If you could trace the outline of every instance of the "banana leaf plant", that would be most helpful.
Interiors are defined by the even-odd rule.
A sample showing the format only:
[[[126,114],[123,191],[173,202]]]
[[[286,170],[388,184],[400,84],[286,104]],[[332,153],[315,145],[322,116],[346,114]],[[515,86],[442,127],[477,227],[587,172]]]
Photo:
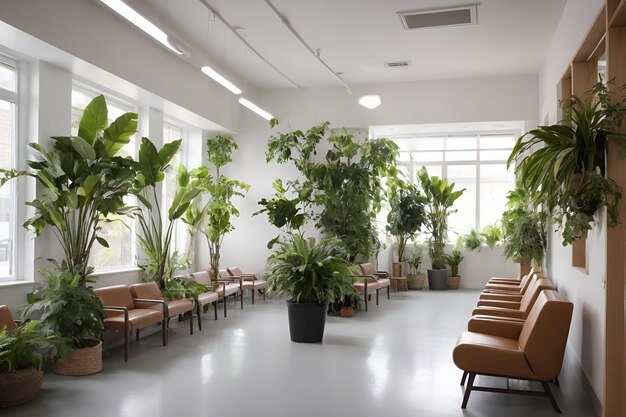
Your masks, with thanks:
[[[464,193],[465,189],[454,191],[455,184],[446,182],[448,181],[435,176],[429,177],[425,166],[416,174],[427,201],[426,228],[431,235],[429,242],[429,254],[433,270],[446,268],[445,255],[445,247],[447,239],[448,225],[448,216],[458,211],[452,208],[455,202]]]
[[[221,252],[223,241],[226,235],[234,230],[232,219],[240,214],[232,201],[234,197],[243,197],[250,187],[244,182],[230,178],[222,173],[222,168],[232,161],[232,153],[239,148],[232,136],[224,135],[218,135],[207,140],[207,159],[210,165],[198,167],[190,172],[191,180],[191,186],[197,189],[200,196],[204,195],[208,196],[208,201],[200,208],[200,202],[195,201],[189,207],[183,221],[205,236],[209,249],[210,265],[215,277],[219,276]],[[215,175],[211,175],[212,168]]]
[[[182,140],[176,140],[166,144],[159,150],[149,139],[144,137],[141,142],[138,161],[138,171],[132,191],[143,207],[135,207],[133,213],[140,227],[137,237],[144,256],[139,263],[144,272],[144,280],[157,282],[160,288],[167,290],[168,284],[172,278],[175,271],[184,266],[183,257],[179,255],[177,251],[172,252],[171,247],[175,221],[182,217],[191,204],[192,200],[200,193],[200,189],[191,184],[189,174],[182,163],[177,170],[177,190],[165,217],[160,206],[157,185],[165,179],[165,171],[169,168],[169,164],[180,148]]]
[[[626,101],[614,101],[606,83],[599,82],[583,97],[571,96],[561,103],[564,117],[560,124],[539,127],[528,132],[519,138],[508,160],[508,165],[516,164],[516,172],[524,187],[529,190],[531,198],[537,205],[543,205],[560,228],[564,245],[570,244],[587,233],[593,226],[595,213],[602,207],[607,207],[609,228],[619,223],[618,213],[621,191],[615,182],[606,176],[606,155],[609,140],[616,140],[623,145],[620,154],[621,159],[626,155],[626,135],[620,132],[623,112],[626,108]]]
[[[407,183],[401,181],[398,187],[392,187],[389,198],[390,206],[390,210],[387,217],[387,224],[386,229],[391,235],[395,237],[398,248],[398,261],[403,263],[405,249],[408,241],[414,238],[417,233],[419,232],[426,220],[426,216],[425,207],[426,199],[413,184]]]
[[[117,154],[137,130],[137,113],[126,112],[109,125],[107,105],[104,97],[100,95],[92,100],[86,107],[81,118],[77,136],[56,136],[51,138],[52,143],[49,149],[36,142],[28,145],[37,159],[25,161],[29,171],[11,170],[0,170],[0,187],[12,178],[27,176],[37,179],[38,198],[25,204],[34,208],[34,215],[25,222],[23,226],[33,231],[37,237],[47,228],[51,229],[63,251],[62,262],[53,261],[58,268],[43,273],[49,280],[54,276],[71,276],[73,284],[62,291],[51,292],[48,297],[43,291],[43,298],[38,301],[45,317],[54,303],[51,294],[58,298],[58,305],[67,305],[66,310],[73,311],[72,321],[80,331],[76,334],[62,334],[74,340],[74,347],[81,347],[85,338],[101,338],[101,324],[84,327],[80,323],[93,323],[104,316],[101,303],[87,283],[96,278],[91,276],[92,268],[88,266],[91,249],[96,242],[108,248],[108,242],[100,235],[102,223],[107,221],[108,215],[125,215],[132,209],[124,203],[124,198],[133,187],[136,173],[136,162],[129,158],[123,158]],[[57,319],[51,314],[46,324],[58,329],[65,324],[60,322],[68,317]]]

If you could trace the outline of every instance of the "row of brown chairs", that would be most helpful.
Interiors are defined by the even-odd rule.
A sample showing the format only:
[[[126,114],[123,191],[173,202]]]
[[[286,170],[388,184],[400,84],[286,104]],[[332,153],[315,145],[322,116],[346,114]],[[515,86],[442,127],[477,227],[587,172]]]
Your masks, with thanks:
[[[466,408],[471,392],[480,391],[544,396],[549,399],[556,412],[561,412],[549,386],[550,381],[558,385],[558,378],[562,365],[574,305],[558,293],[550,280],[532,270],[529,274],[519,279],[493,278],[489,280],[468,323],[468,331],[461,334],[453,352],[453,361],[463,372],[461,386],[467,383],[461,408]],[[478,386],[474,384],[476,375],[493,376],[541,382],[544,391],[516,390]]]
[[[210,304],[214,304],[214,316],[217,321],[217,302],[221,299],[224,305],[224,318],[227,314],[227,300],[229,296],[239,297],[242,310],[244,289],[253,289],[252,301],[254,304],[254,291],[258,290],[263,292],[265,298],[266,281],[257,280],[253,274],[242,274],[238,267],[220,271],[219,279],[213,279],[213,273],[209,269],[191,274],[188,278],[206,285],[217,285],[216,290],[203,293],[194,299],[189,298],[172,300],[167,300],[155,282],[148,282],[130,285],[119,285],[95,289],[94,293],[102,300],[106,315],[104,322],[105,329],[124,333],[125,361],[128,361],[129,345],[129,337],[134,331],[138,341],[141,329],[154,324],[161,323],[163,346],[167,345],[169,322],[173,317],[178,317],[180,322],[184,314],[189,314],[189,333],[193,335],[193,317],[195,312],[198,319],[198,329],[202,331],[202,310]]]

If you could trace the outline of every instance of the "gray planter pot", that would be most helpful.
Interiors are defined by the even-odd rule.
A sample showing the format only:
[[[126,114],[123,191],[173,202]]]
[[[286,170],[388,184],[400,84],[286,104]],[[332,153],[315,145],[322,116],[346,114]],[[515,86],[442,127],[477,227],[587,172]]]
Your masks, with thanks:
[[[429,287],[430,290],[447,290],[448,288],[447,282],[448,278],[448,269],[438,269],[436,270],[428,269],[427,273],[428,277]]]

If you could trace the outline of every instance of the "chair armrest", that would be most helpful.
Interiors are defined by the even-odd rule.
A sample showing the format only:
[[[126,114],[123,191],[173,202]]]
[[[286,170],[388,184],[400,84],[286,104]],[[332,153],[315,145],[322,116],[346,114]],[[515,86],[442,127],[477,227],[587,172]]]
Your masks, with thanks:
[[[390,274],[386,271],[377,271],[376,274],[379,278],[387,278],[389,275]]]
[[[478,307],[473,310],[472,314],[473,316],[478,315],[494,316],[501,317],[505,317],[521,319],[523,318],[524,312],[518,310],[505,308],[484,306],[486,307]]]
[[[132,300],[136,303],[135,304],[139,303],[148,304],[146,303],[157,304],[162,304],[163,310],[164,318],[167,318],[169,316],[168,305],[167,301],[163,299],[148,299],[136,298]]]
[[[376,282],[380,279],[379,278],[373,275],[347,275],[348,277],[355,278],[364,278],[364,283],[367,283],[367,280],[372,280],[375,282]]]
[[[120,311],[124,313],[124,321],[125,329],[128,330],[128,326],[129,318],[128,309],[127,307],[115,306],[103,306],[103,310],[106,311]]]
[[[516,340],[519,338],[524,322],[520,321],[515,321],[503,320],[498,318],[472,317],[468,323],[468,331],[503,337]]]
[[[493,307],[498,307],[512,309],[519,309],[520,305],[520,302],[513,301],[497,300],[486,300],[482,299],[478,301],[477,306],[480,307],[490,306]]]
[[[485,288],[482,293],[497,294],[521,295],[520,290],[515,287],[511,286],[511,290]]]
[[[243,280],[241,276],[230,276],[232,277],[225,278],[221,278],[216,281],[221,282],[239,282],[239,285],[241,288]]]
[[[510,301],[519,302],[521,301],[522,297],[521,295],[509,294],[498,294],[488,293],[484,293],[479,296],[480,300],[506,301]]]

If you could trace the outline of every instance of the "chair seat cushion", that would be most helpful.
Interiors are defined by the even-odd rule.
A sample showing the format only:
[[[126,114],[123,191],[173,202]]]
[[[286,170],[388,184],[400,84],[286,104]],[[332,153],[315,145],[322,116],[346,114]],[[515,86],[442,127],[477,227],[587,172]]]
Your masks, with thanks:
[[[199,295],[198,296],[198,301],[200,305],[204,305],[217,301],[219,297],[217,293],[215,292],[207,292]]]
[[[226,284],[225,288],[221,285],[218,286],[217,291],[216,291],[219,296],[219,297],[223,297],[231,295],[238,293],[240,288],[238,284]]]
[[[168,301],[168,307],[169,317],[173,317],[186,312],[193,310],[194,305],[192,300],[188,299],[177,299]]]
[[[459,338],[453,352],[454,363],[461,369],[465,371],[498,376],[505,376],[524,379],[535,379],[535,375],[528,365],[524,353],[520,348],[517,340],[473,332],[463,332]]]
[[[367,291],[369,294],[373,293],[378,289],[380,288],[377,282],[368,282],[367,287]],[[363,282],[358,282],[354,283],[354,285],[361,294],[364,294],[365,290],[365,286]]]
[[[382,278],[377,281],[378,283],[378,288],[384,288],[389,287],[391,282],[390,279],[384,278]]]
[[[163,320],[163,313],[159,311],[151,309],[133,309],[128,311],[129,319],[128,329],[125,329],[129,332],[157,323]],[[108,317],[105,318],[104,323],[105,328],[117,331],[124,331],[124,316],[123,312],[115,312],[111,313],[108,313]]]
[[[256,280],[252,281],[243,281],[241,286],[245,289],[263,289],[267,288],[267,282],[262,280]]]

